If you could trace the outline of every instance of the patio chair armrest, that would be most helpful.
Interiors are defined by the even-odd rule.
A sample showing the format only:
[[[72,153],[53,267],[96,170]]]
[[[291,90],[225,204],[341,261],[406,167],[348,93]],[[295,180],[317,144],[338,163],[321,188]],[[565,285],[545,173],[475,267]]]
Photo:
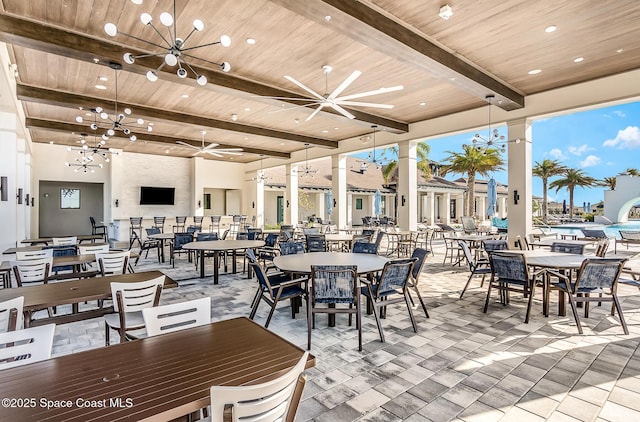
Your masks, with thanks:
[[[538,270],[535,274],[540,274],[544,273],[552,276],[557,277],[566,281],[570,281],[569,277],[556,271],[555,271],[548,269],[540,269],[542,270]]]
[[[308,282],[308,278],[306,277],[301,277],[295,279],[283,282],[282,282],[278,284],[279,288],[284,288],[293,286]]]

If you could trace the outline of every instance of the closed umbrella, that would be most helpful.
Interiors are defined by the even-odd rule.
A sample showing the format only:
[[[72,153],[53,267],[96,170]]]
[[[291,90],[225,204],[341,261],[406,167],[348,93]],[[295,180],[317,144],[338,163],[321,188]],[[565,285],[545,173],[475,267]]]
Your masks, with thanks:
[[[332,192],[330,189],[326,195],[326,205],[327,213],[330,217],[332,214],[332,204],[333,206]]]
[[[567,214],[567,205],[566,200],[567,199],[563,200],[562,210],[562,214]]]
[[[374,195],[374,210],[376,217],[381,214],[381,194],[379,190],[376,190],[375,194]]]
[[[496,214],[497,200],[497,185],[495,179],[491,178],[488,182],[487,187],[487,195],[488,201],[487,216],[490,218]]]

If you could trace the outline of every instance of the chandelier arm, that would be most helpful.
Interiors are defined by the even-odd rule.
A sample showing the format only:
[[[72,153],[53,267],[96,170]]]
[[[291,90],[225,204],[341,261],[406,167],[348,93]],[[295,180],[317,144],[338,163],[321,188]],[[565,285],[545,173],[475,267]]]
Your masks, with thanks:
[[[183,56],[194,59],[199,60],[221,67],[223,65],[222,64],[212,61],[195,56],[188,54],[184,54],[184,52],[183,51]],[[192,69],[191,69],[195,74],[199,74]],[[186,63],[183,58],[182,61],[182,62],[186,64]]]
[[[185,45],[187,41],[192,35],[196,30],[195,28],[192,28],[191,32],[183,39],[183,44],[181,45]],[[190,49],[197,48],[205,46],[204,45],[200,46],[198,46],[190,48]],[[189,50],[188,49],[182,50],[181,48],[181,51]]]
[[[172,33],[170,28],[167,28],[167,29],[169,36],[169,37],[170,42],[169,47],[171,51],[173,47],[176,46],[176,36],[173,34]],[[174,22],[175,24],[175,20],[174,18]]]
[[[145,43],[153,46],[159,48],[165,49],[167,47],[166,46],[149,41],[138,37],[128,33],[122,32],[118,32],[118,33],[134,39]],[[144,55],[142,56],[135,56],[138,57],[145,57],[150,55]],[[168,42],[163,38],[165,37],[162,37],[165,42]]]
[[[171,48],[174,45],[168,41],[164,35],[162,35],[162,34],[152,22],[151,21],[148,25],[152,27],[152,28],[161,38],[166,44],[167,47]],[[164,46],[159,46],[162,48],[167,48]],[[169,34],[171,35],[170,31]]]
[[[160,53],[148,53],[150,54],[146,54],[134,56],[136,59],[150,57],[162,57],[166,54]],[[162,48],[164,48],[165,47],[159,46]]]
[[[204,44],[203,44],[196,46],[183,49],[180,50],[183,52],[188,51],[214,45],[219,44],[221,44],[221,41],[214,41],[216,42],[212,42]],[[184,41],[186,42],[186,39],[196,30],[192,30],[192,31],[189,35]]]

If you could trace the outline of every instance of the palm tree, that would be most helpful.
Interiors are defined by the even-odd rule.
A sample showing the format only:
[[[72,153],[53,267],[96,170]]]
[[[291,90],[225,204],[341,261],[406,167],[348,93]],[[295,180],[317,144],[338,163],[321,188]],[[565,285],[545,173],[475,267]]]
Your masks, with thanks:
[[[498,150],[493,148],[477,148],[471,145],[463,145],[464,153],[446,151],[450,155],[444,159],[445,164],[441,170],[441,174],[454,173],[467,174],[467,216],[474,216],[475,184],[476,174],[487,177],[489,172],[504,170],[504,161]]]
[[[546,225],[548,217],[548,186],[549,178],[563,174],[567,169],[567,167],[563,166],[559,161],[546,159],[541,162],[535,162],[532,171],[532,175],[542,178],[543,188],[543,200],[542,205],[543,221]]]
[[[570,201],[570,217],[573,218],[574,202],[574,189],[577,187],[593,187],[599,182],[594,178],[586,175],[582,170],[576,169],[568,169],[563,178],[556,179],[549,184],[549,188],[556,189],[556,193],[561,189],[565,188],[569,191]]]
[[[638,170],[638,169],[633,168],[629,168],[625,170],[628,175],[635,176],[639,176],[640,174]]]
[[[431,176],[431,171],[429,164],[428,155],[430,151],[428,144],[424,142],[418,143],[416,152],[418,161],[417,164],[418,171],[420,171],[424,178],[428,180]],[[398,164],[398,156],[399,152],[398,147],[393,147],[383,151],[382,156],[384,156],[388,150],[395,156],[395,159],[390,160],[383,168],[383,177],[386,185],[389,178],[394,172]]]
[[[617,178],[615,177],[605,177],[600,184],[601,186],[608,187],[611,191],[615,190],[617,182]]]

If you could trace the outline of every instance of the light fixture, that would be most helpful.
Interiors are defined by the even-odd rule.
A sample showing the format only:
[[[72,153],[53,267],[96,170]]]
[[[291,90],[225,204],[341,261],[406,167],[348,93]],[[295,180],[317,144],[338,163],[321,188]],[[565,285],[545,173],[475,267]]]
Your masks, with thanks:
[[[488,103],[488,124],[489,134],[486,138],[478,133],[476,133],[472,141],[474,147],[478,150],[483,150],[486,154],[486,150],[490,148],[497,150],[503,153],[506,151],[505,145],[510,142],[519,143],[521,139],[517,139],[513,141],[507,141],[504,136],[499,134],[498,129],[491,129],[491,110],[494,98],[496,97],[492,94],[488,94],[485,98]],[[467,144],[462,146],[466,148]]]
[[[238,115],[234,113],[235,114],[231,114],[231,120],[235,122],[236,121],[238,120]]]
[[[373,164],[379,171],[383,165],[382,156],[378,157],[376,155],[376,140],[375,136],[378,125],[372,125],[373,132],[371,138],[373,141],[373,148],[372,152],[368,154],[367,160],[361,161],[360,172],[363,173],[365,172],[369,165]]]
[[[252,178],[253,181],[261,182],[263,183],[269,180],[269,177],[266,176],[263,169],[263,159],[264,155],[260,154],[260,169],[257,173],[255,177]]]
[[[103,168],[103,164],[89,164],[76,157],[75,162],[65,162],[65,166],[70,167],[74,167],[74,172],[93,173],[95,172],[94,168]]]
[[[106,162],[110,162],[110,155],[117,155],[117,152],[114,152],[107,148],[104,148],[106,141],[102,140],[98,141],[95,135],[93,145],[88,145],[86,140],[87,134],[83,133],[82,134],[79,142],[83,145],[80,147],[68,147],[67,151],[77,151],[81,157],[80,160],[86,163],[92,163],[94,160],[94,156],[99,156]]]
[[[310,144],[306,143],[305,144],[305,165],[301,170],[299,173],[299,177],[304,177],[308,175],[312,178],[313,178],[315,173],[319,170],[314,170],[309,167],[308,162],[308,149]]]
[[[447,4],[440,8],[439,16],[443,19],[446,20],[453,16],[453,11],[452,7]]]
[[[140,17],[142,24],[151,27],[162,40],[160,44],[154,41],[149,41],[127,33],[119,32],[116,25],[112,23],[105,24],[104,29],[106,34],[113,37],[119,33],[126,36],[163,50],[155,53],[136,55],[128,52],[123,55],[126,64],[133,64],[137,58],[152,57],[163,57],[164,61],[158,68],[147,72],[147,79],[153,82],[158,79],[158,72],[166,65],[172,67],[179,66],[176,72],[179,78],[186,78],[188,74],[187,68],[195,75],[196,82],[202,86],[207,84],[206,76],[198,74],[190,64],[186,61],[185,57],[204,61],[220,67],[222,71],[227,72],[232,68],[228,62],[218,63],[191,55],[192,50],[213,45],[220,44],[224,47],[229,47],[232,39],[227,35],[222,35],[219,41],[211,42],[187,48],[187,41],[196,31],[201,32],[204,28],[204,23],[199,19],[195,19],[192,24],[192,28],[185,38],[178,38],[177,31],[176,1],[173,0],[173,14],[166,12],[160,14],[160,23],[167,28],[168,37],[162,34],[158,27],[154,25],[152,16],[145,12]]]
[[[114,115],[111,116],[99,106],[90,110],[95,115],[99,115],[101,119],[108,121],[110,123],[104,122],[107,126],[99,124],[94,115],[94,121],[90,126],[92,130],[106,129],[106,132],[101,135],[103,141],[107,141],[110,137],[115,136],[117,130],[129,137],[132,142],[137,140],[137,136],[131,132],[131,128],[144,129],[148,132],[152,132],[152,127],[150,123],[145,127],[139,125],[144,125],[144,120],[141,118],[136,119],[134,124],[124,121],[132,112],[130,108],[124,108],[121,113],[118,110],[118,71],[122,69],[122,65],[116,62],[110,62],[109,67],[115,70],[115,100]],[[75,119],[77,123],[82,123],[84,119],[80,114]]]

